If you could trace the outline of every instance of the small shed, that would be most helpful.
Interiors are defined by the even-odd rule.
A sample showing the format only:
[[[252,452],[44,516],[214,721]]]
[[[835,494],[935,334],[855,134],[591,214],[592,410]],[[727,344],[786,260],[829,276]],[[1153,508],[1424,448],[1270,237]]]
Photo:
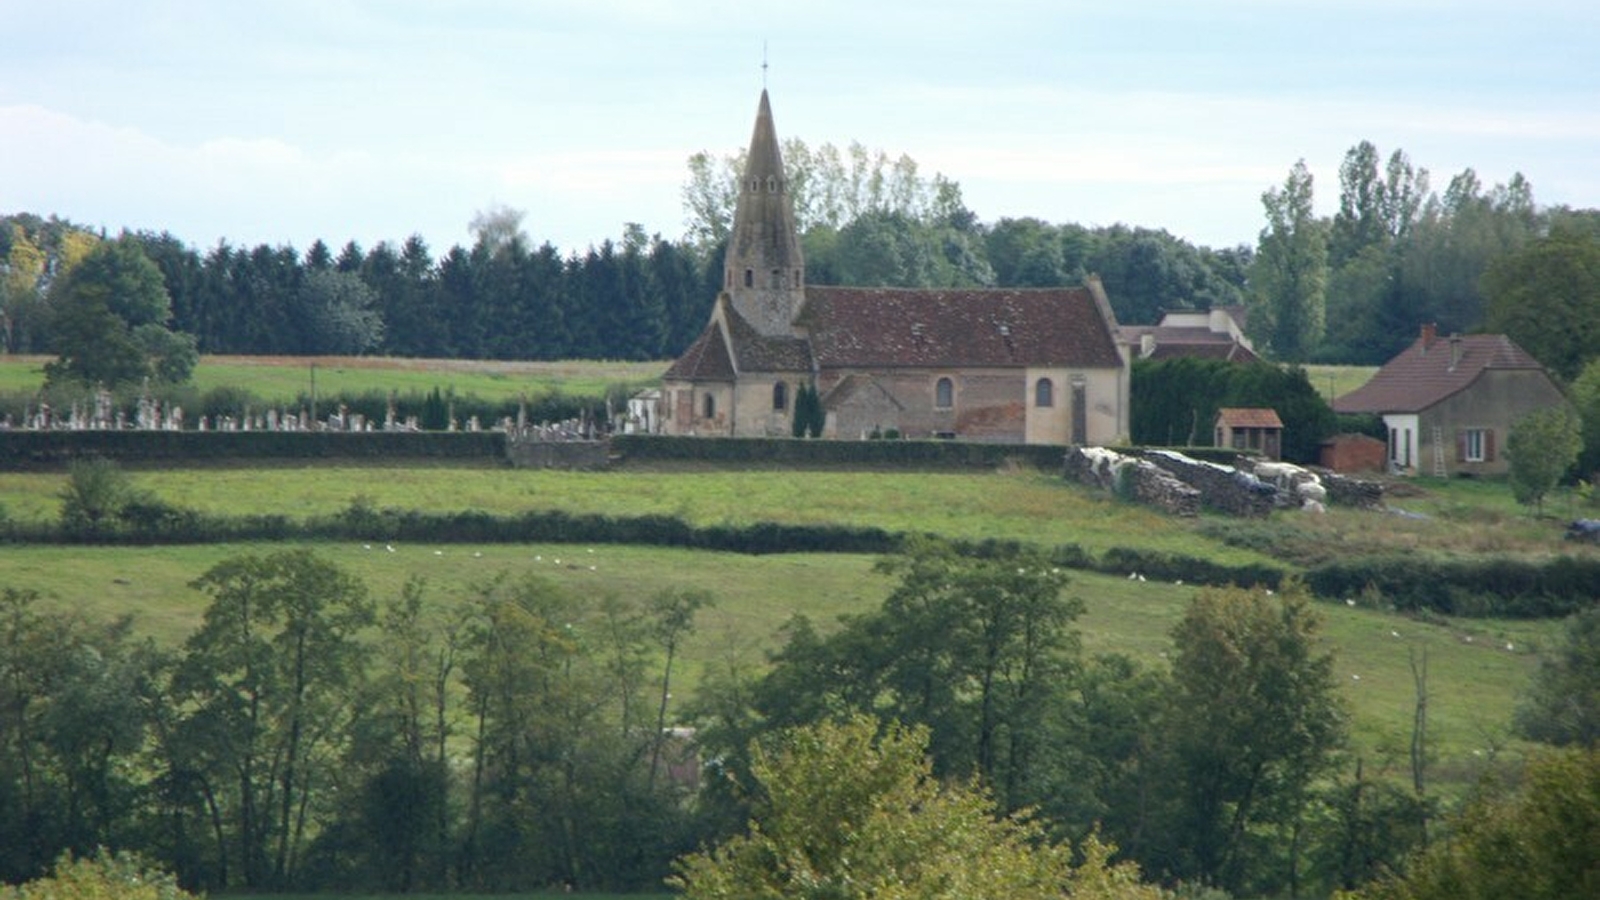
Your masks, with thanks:
[[[1214,446],[1253,451],[1268,459],[1277,460],[1281,455],[1283,425],[1275,410],[1268,408],[1220,408],[1216,419]]]
[[[1386,466],[1387,446],[1385,441],[1363,434],[1338,434],[1321,444],[1319,462],[1323,467],[1339,473],[1363,472],[1383,472]]]

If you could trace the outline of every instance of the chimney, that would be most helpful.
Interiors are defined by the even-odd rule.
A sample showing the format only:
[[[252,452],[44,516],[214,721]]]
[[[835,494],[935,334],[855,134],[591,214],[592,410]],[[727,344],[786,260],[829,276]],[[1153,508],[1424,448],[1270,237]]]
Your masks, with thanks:
[[[1449,339],[1450,349],[1450,363],[1449,368],[1452,372],[1460,362],[1463,352],[1463,342],[1460,334],[1452,334]]]
[[[1424,323],[1421,327],[1421,332],[1420,336],[1422,344],[1422,349],[1425,354],[1428,349],[1435,341],[1437,337],[1437,328],[1436,323]]]
[[[1155,350],[1156,346],[1155,335],[1149,332],[1145,332],[1140,335],[1140,357],[1147,358],[1151,356]]]

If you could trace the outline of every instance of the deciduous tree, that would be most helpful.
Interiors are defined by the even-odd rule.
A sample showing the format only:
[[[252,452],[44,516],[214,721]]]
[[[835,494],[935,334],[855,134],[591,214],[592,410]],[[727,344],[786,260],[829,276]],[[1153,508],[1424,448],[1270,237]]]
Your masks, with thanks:
[[[1521,250],[1494,260],[1482,278],[1488,304],[1488,328],[1493,331],[1504,333],[1567,382],[1575,378],[1589,361],[1600,356],[1600,236],[1576,224],[1558,222],[1547,236],[1534,240]]]
[[[211,598],[198,629],[185,642],[171,690],[181,715],[166,751],[177,780],[197,785],[196,812],[213,823],[213,862],[220,886],[235,884],[256,888],[287,885],[295,874],[307,838],[332,811],[327,796],[340,782],[334,761],[349,733],[366,657],[359,631],[373,623],[374,612],[363,584],[341,568],[307,550],[287,550],[266,555],[246,554],[219,561],[193,584]]]
[[[1600,748],[1600,606],[1592,606],[1570,618],[1558,644],[1542,657],[1540,666],[1518,708],[1515,721],[1517,729],[1524,737],[1560,746]]]
[[[1448,840],[1435,842],[1397,871],[1351,894],[1339,894],[1340,900],[1496,900],[1513,896],[1522,900],[1562,900],[1595,896],[1600,889],[1600,872],[1595,865],[1595,848],[1600,845],[1600,750],[1589,749],[1539,755],[1529,763],[1521,785],[1488,784],[1448,822],[1454,832]]]
[[[857,716],[784,732],[755,746],[750,792],[758,799],[745,832],[679,861],[673,882],[691,900],[746,898],[924,898],[928,900],[1005,897],[1013,899],[1074,897],[1080,900],[1156,900],[1164,892],[1142,883],[1133,865],[1109,863],[1113,849],[1092,836],[1082,844],[1083,862],[1074,867],[1072,847],[1048,840],[1039,824],[1021,816],[1004,817],[982,789],[935,779],[926,756],[927,730],[890,723],[881,730],[873,719]]]
[[[1320,619],[1303,589],[1293,585],[1280,595],[1243,589],[1207,589],[1197,594],[1174,632],[1172,705],[1164,720],[1170,749],[1170,798],[1175,801],[1169,836],[1177,842],[1178,876],[1207,880],[1234,892],[1268,893],[1293,885],[1298,863],[1290,849],[1313,784],[1344,737],[1344,714],[1334,689],[1331,654],[1319,640]]]
[[[1294,166],[1282,187],[1270,189],[1261,196],[1268,224],[1262,232],[1251,273],[1252,294],[1249,327],[1260,346],[1280,361],[1304,361],[1324,333],[1327,272],[1327,241],[1325,225],[1316,217],[1313,207],[1313,178],[1303,159]]]
[[[1534,507],[1542,513],[1544,498],[1577,461],[1582,444],[1576,417],[1565,405],[1534,410],[1513,424],[1506,442],[1506,452],[1509,462],[1509,481],[1517,502]]]
[[[59,359],[46,365],[47,378],[113,387],[150,378],[175,383],[186,381],[198,357],[193,337],[169,331],[170,301],[160,270],[145,256],[138,240],[128,235],[98,244],[51,287],[51,341]]]

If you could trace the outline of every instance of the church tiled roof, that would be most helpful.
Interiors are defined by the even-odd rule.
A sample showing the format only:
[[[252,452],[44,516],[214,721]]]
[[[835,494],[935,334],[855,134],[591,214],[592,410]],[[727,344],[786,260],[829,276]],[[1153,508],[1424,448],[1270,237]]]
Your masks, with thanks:
[[[1036,366],[1121,367],[1121,358],[1092,293],[1086,288],[1032,289],[905,289],[808,286],[805,305],[795,323],[809,335],[811,350],[819,367],[914,367],[927,368]]]
[[[1426,333],[1409,347],[1380,368],[1365,385],[1333,400],[1333,410],[1342,413],[1412,413],[1424,410],[1469,386],[1486,369],[1544,369],[1539,362],[1504,334],[1469,335],[1445,339]]]
[[[717,322],[711,321],[695,341],[676,359],[663,376],[664,380],[697,381],[709,380],[728,381],[734,379],[734,370],[728,348]]]
[[[812,360],[809,346],[804,339],[790,336],[763,336],[730,306],[725,309],[728,328],[739,370],[746,372],[811,372]]]

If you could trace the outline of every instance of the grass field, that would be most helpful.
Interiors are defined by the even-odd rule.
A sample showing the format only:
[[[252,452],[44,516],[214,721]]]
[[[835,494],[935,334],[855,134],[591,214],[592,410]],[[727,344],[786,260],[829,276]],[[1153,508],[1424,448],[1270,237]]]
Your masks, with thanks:
[[[1325,399],[1330,401],[1365,384],[1377,370],[1377,366],[1307,365],[1305,369],[1310,382]]]
[[[603,394],[609,386],[655,383],[669,363],[663,361],[639,362],[566,361],[560,362],[512,362],[433,360],[369,357],[284,357],[202,356],[194,373],[193,385],[200,393],[222,386],[244,388],[269,403],[290,403],[299,395],[311,393],[313,376],[318,395],[380,393],[425,394],[436,387],[489,400],[516,399],[560,390],[566,393],[590,396]],[[0,393],[30,393],[38,390],[44,382],[43,367],[50,356],[0,356]]]
[[[296,516],[340,510],[359,494],[382,506],[503,512],[552,508],[612,514],[667,513],[697,524],[762,520],[847,523],[975,538],[1013,538],[1042,544],[1077,543],[1096,552],[1119,543],[1240,562],[1268,560],[1263,553],[1222,543],[1242,529],[1258,529],[1334,552],[1340,547],[1466,547],[1541,554],[1560,549],[1558,525],[1530,518],[1499,498],[1503,484],[1450,482],[1419,486],[1396,500],[1428,515],[1427,519],[1341,511],[1317,518],[1281,514],[1262,524],[1212,518],[1183,523],[1089,494],[1039,473],[935,474],[806,472],[586,473],[438,467],[137,470],[134,485],[173,503],[215,512],[279,512]],[[708,665],[762,666],[784,620],[800,612],[823,624],[878,603],[890,587],[867,556],[799,554],[756,556],[615,545],[396,545],[336,543],[316,547],[365,581],[378,599],[393,597],[411,576],[425,578],[430,603],[452,607],[494,575],[535,573],[588,596],[645,597],[664,587],[702,588],[717,598],[685,650],[684,697]],[[1403,766],[1415,696],[1410,660],[1428,654],[1430,724],[1441,778],[1464,783],[1479,764],[1510,743],[1508,726],[1515,699],[1560,623],[1483,620],[1420,621],[1378,610],[1325,604],[1327,639],[1338,655],[1340,684],[1351,706],[1353,734],[1369,766]],[[227,555],[273,549],[272,545],[148,547],[142,548],[0,546],[0,568],[9,587],[30,588],[95,617],[133,614],[137,629],[172,647],[196,625],[206,599],[188,583]],[[1194,588],[1078,573],[1072,587],[1089,607],[1080,624],[1088,653],[1121,652],[1155,667]],[[2,473],[0,493],[13,517],[52,517],[65,474]]]
[[[782,623],[798,612],[825,626],[844,613],[864,610],[880,602],[890,586],[868,556],[795,554],[756,556],[626,546],[520,545],[396,545],[394,551],[357,544],[322,544],[316,549],[365,581],[377,599],[396,597],[408,577],[426,578],[428,602],[443,609],[461,603],[474,588],[497,574],[535,574],[587,596],[645,597],[664,587],[700,588],[712,593],[717,605],[699,614],[696,632],[685,645],[684,697],[708,665],[762,666]],[[1324,604],[1327,640],[1337,653],[1340,683],[1353,712],[1353,730],[1371,765],[1387,757],[1404,758],[1414,698],[1409,655],[1428,653],[1431,726],[1441,765],[1458,771],[1505,742],[1514,698],[1535,667],[1536,651],[1553,639],[1558,623],[1490,620],[1456,620],[1427,623],[1381,611]],[[136,548],[0,547],[0,563],[11,586],[34,589],[95,619],[130,614],[137,629],[172,647],[196,627],[206,599],[188,583],[220,559],[243,552],[270,552],[276,545]],[[1088,610],[1079,623],[1087,653],[1125,653],[1149,666],[1161,665],[1170,634],[1194,588],[1077,572],[1070,591],[1085,600]]]
[[[1015,539],[1042,545],[1076,544],[1094,552],[1130,545],[1233,563],[1300,561],[1387,550],[1544,556],[1564,551],[1556,518],[1534,518],[1515,505],[1504,483],[1493,481],[1405,482],[1390,501],[1416,518],[1337,509],[1316,517],[1280,513],[1261,523],[1209,517],[1183,522],[1087,493],[1046,474],[1024,471],[965,474],[753,471],[677,472],[636,470],[584,473],[420,464],[399,466],[263,466],[131,471],[135,486],[172,504],[218,514],[277,513],[295,517],[336,512],[360,497],[380,507],[513,513],[541,508],[612,515],[667,514],[697,525],[762,521],[861,525],[958,537]],[[664,587],[705,588],[718,599],[685,649],[684,696],[709,665],[761,666],[783,622],[800,611],[822,624],[880,602],[889,587],[867,556],[795,554],[752,556],[615,545],[395,545],[331,543],[316,548],[364,580],[378,599],[396,596],[408,577],[423,577],[429,602],[448,608],[494,575],[536,573],[589,596],[644,597]],[[1516,697],[1560,623],[1418,619],[1336,603],[1322,607],[1358,749],[1371,767],[1403,769],[1415,697],[1411,661],[1427,654],[1430,729],[1439,777],[1464,785],[1481,763],[1510,745],[1508,725]],[[169,647],[181,642],[197,623],[205,598],[188,584],[222,558],[272,545],[131,548],[0,546],[0,584],[32,590],[93,617],[132,614],[137,629]],[[553,364],[331,359],[316,361],[318,392],[425,391],[437,386],[489,398],[557,388],[572,393],[599,392],[608,384],[645,382],[659,375],[661,364]],[[1072,586],[1088,607],[1079,623],[1088,653],[1121,652],[1158,667],[1193,588],[1079,573]],[[311,359],[205,358],[197,374],[197,386],[242,385],[266,399],[288,399],[309,389]],[[50,521],[58,515],[64,472],[0,472],[0,515],[23,521]],[[0,358],[0,391],[37,389],[43,358]],[[1337,395],[1360,385],[1371,371],[1318,368],[1309,373],[1318,389]],[[1556,497],[1550,515],[1568,515],[1573,500]]]
[[[839,523],[973,539],[1012,538],[1047,545],[1075,543],[1097,551],[1126,541],[1129,533],[1143,534],[1141,544],[1236,562],[1262,561],[1260,554],[1227,547],[1187,529],[1165,527],[1161,515],[1077,490],[1060,479],[1036,472],[973,474],[734,471],[686,474],[639,471],[592,473],[502,468],[317,466],[291,469],[237,468],[134,472],[133,484],[167,502],[205,512],[225,514],[276,513],[297,517],[341,511],[359,495],[379,507],[517,513],[536,508],[618,516],[652,514],[676,515],[694,525],[772,522],[799,524]],[[57,517],[66,473],[0,472],[0,494],[15,520],[47,520]]]

